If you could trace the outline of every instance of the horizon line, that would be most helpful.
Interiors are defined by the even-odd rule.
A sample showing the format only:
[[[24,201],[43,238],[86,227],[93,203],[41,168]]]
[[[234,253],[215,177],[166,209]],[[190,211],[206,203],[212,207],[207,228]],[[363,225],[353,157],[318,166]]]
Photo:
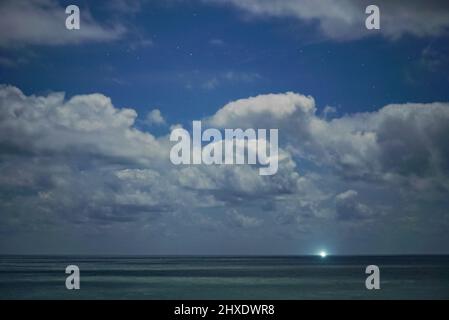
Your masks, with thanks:
[[[319,253],[315,254],[105,254],[85,253],[87,254],[79,253],[4,253],[0,253],[0,257],[3,256],[37,256],[44,257],[42,256],[57,257],[71,256],[86,257],[212,257],[263,257],[303,257],[320,257]],[[331,257],[371,257],[375,256],[380,257],[409,256],[449,256],[449,253],[402,253],[392,254],[394,253],[378,254],[369,253],[367,254],[327,254],[324,259]]]

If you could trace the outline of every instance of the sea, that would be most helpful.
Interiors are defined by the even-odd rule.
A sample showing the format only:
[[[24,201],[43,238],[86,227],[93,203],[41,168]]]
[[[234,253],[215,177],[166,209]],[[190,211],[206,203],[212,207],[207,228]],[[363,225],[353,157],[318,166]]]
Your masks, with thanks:
[[[449,299],[449,255],[389,256],[328,256],[324,258],[317,256],[61,256],[9,256],[0,256],[0,299],[188,299],[270,299],[415,299]],[[66,269],[67,265],[77,265],[80,271],[80,290],[70,290],[66,289]],[[377,265],[380,270],[380,289],[367,290],[364,282],[368,276],[365,272],[368,265]]]

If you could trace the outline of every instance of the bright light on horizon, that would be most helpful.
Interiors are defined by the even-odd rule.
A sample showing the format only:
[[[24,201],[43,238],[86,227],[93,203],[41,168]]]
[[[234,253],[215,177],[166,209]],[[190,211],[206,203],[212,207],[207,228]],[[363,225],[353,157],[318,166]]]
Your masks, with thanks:
[[[319,252],[319,254],[321,258],[325,258],[327,256],[327,252],[323,250]]]

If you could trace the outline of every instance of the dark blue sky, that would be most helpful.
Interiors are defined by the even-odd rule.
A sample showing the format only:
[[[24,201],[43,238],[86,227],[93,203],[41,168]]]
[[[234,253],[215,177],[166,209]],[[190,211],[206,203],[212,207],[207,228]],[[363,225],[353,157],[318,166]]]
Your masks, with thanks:
[[[437,53],[429,59],[447,58],[448,38],[420,38],[406,35],[396,40],[386,39],[378,34],[353,41],[335,41],[321,36],[314,22],[305,23],[294,18],[250,17],[233,7],[187,1],[172,3],[157,2],[144,3],[138,12],[117,14],[106,8],[103,2],[80,3],[82,16],[88,9],[96,20],[107,26],[113,26],[114,22],[126,25],[129,33],[117,41],[59,46],[37,46],[0,51],[2,55],[27,61],[16,68],[2,68],[0,75],[2,82],[16,85],[28,93],[44,93],[50,91],[64,91],[70,96],[82,93],[100,92],[112,98],[115,105],[134,107],[142,117],[148,110],[158,107],[171,123],[204,117],[230,101],[259,94],[292,91],[314,96],[320,109],[327,105],[337,107],[340,114],[375,110],[389,103],[444,101],[449,100],[449,78],[446,73],[436,72],[424,61],[423,52],[427,49]],[[439,69],[449,67],[445,59]]]

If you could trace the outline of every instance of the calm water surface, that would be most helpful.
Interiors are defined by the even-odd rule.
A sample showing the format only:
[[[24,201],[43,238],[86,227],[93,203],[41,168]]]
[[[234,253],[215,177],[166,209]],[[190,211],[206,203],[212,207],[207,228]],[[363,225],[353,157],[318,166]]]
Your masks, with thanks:
[[[0,299],[197,299],[449,299],[449,256],[329,256],[325,258],[310,256],[264,257],[177,257],[171,256],[143,257],[69,256],[0,256]],[[71,263],[79,266],[81,273],[81,290],[67,290],[65,286],[65,267]],[[365,287],[365,267],[371,264],[379,265],[381,272],[381,289],[368,291]]]

